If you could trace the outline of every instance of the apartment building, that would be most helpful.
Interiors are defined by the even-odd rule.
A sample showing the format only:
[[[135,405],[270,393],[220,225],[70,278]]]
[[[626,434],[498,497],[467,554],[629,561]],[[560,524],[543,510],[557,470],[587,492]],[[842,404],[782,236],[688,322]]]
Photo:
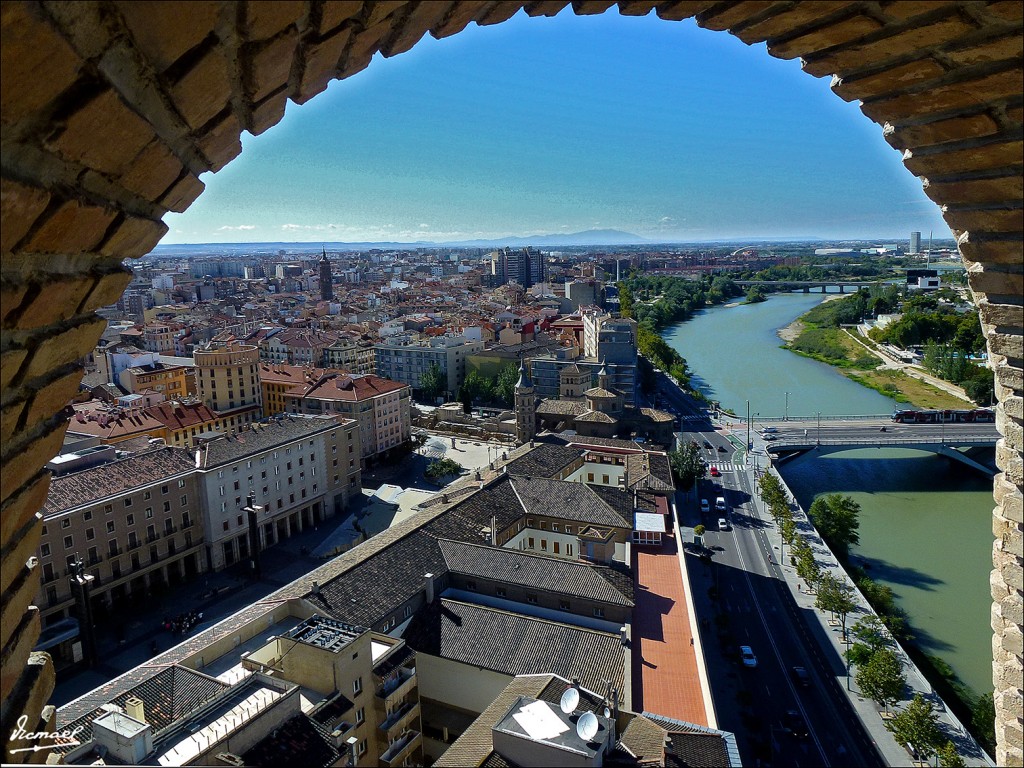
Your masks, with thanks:
[[[356,420],[359,425],[363,465],[385,454],[394,448],[407,442],[411,436],[411,399],[412,389],[408,384],[387,380],[375,375],[351,375],[335,372],[325,372],[325,374],[306,384],[294,388],[282,395],[289,413],[322,414],[338,414]]]
[[[337,341],[323,348],[322,363],[324,367],[341,369],[350,373],[361,374],[371,374],[375,372],[375,351],[372,343],[343,337]]]
[[[445,392],[448,397],[454,397],[465,380],[466,357],[483,350],[483,341],[469,341],[462,336],[444,335],[427,340],[413,341],[403,336],[375,346],[377,376],[408,384],[414,389],[421,389],[421,379],[424,372],[434,364],[440,368],[445,382]]]
[[[120,372],[117,380],[128,393],[138,393],[148,389],[162,394],[168,399],[181,399],[195,394],[195,375],[188,367],[181,365],[173,365],[158,362],[150,364],[130,367]]]
[[[77,455],[57,456],[48,466],[59,475],[52,478],[43,510],[44,521],[38,554],[42,576],[39,601],[44,626],[69,616],[74,602],[69,581],[74,561],[80,557],[87,573],[93,575],[92,598],[97,615],[107,615],[126,606],[132,596],[146,595],[159,586],[178,583],[206,571],[199,477],[191,452],[166,445],[157,445],[120,459],[112,446],[99,446]]]
[[[262,418],[262,393],[259,380],[259,349],[255,346],[230,340],[212,342],[202,349],[195,350],[197,388],[200,399],[221,416],[227,417],[234,430]]]
[[[195,455],[204,501],[204,525],[206,532],[207,561],[213,570],[218,570],[253,555],[250,523],[245,509],[250,493],[259,509],[257,522],[260,551],[345,509],[350,500],[361,491],[359,431],[356,422],[341,417],[297,415],[278,417],[267,422],[252,424],[238,434],[218,437],[201,443]]]
[[[143,326],[142,335],[144,350],[169,355],[175,355],[175,339],[177,328],[167,323],[149,322]]]

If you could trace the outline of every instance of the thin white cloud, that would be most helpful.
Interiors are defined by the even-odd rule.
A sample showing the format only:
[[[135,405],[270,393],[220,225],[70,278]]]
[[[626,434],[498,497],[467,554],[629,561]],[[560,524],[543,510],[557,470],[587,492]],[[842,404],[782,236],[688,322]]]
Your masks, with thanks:
[[[245,225],[231,226],[225,225],[220,227],[219,227],[217,231],[245,231],[252,230],[256,229],[256,225]]]

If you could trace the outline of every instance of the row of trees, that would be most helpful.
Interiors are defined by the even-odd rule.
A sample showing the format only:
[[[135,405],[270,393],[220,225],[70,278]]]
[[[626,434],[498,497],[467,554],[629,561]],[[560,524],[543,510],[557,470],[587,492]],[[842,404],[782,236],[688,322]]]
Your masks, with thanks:
[[[822,570],[806,537],[799,536],[790,501],[779,479],[773,473],[765,473],[758,481],[759,492],[782,536],[784,554],[786,545],[790,546],[790,562],[796,566],[797,573],[815,595],[815,606],[840,620],[844,642],[847,638],[846,619],[857,607],[854,587],[844,579]],[[871,613],[858,620],[848,631],[854,642],[847,652],[847,660],[858,668],[855,678],[860,691],[886,710],[904,697],[906,679],[893,635],[883,618]],[[911,745],[923,759],[937,753],[943,766],[964,766],[954,744],[942,736],[932,704],[917,694],[906,708],[885,722],[899,743]],[[818,531],[842,560],[846,559],[850,545],[858,543],[859,505],[851,498],[837,493],[816,498],[808,514]],[[897,626],[905,627],[900,614]],[[878,587],[868,578],[868,584]]]
[[[669,452],[669,460],[678,488],[687,489],[693,486],[696,481],[704,479],[707,472],[707,467],[703,461],[699,447],[696,443],[691,442],[684,445],[682,450]]]

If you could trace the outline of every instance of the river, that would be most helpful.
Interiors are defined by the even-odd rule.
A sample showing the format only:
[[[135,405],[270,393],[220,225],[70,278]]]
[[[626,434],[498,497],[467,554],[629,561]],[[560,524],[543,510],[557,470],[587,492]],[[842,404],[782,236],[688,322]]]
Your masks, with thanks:
[[[862,507],[859,544],[852,553],[866,563],[873,578],[892,587],[924,651],[944,659],[976,693],[992,690],[989,573],[991,569],[991,480],[965,466],[931,454],[898,449],[870,449],[815,457],[809,454],[782,465],[780,470],[805,510],[817,494],[835,492],[851,495]],[[895,404],[889,399],[850,380],[826,365],[782,349],[776,331],[823,300],[822,294],[771,294],[765,303],[711,308],[662,332],[667,342],[685,357],[694,374],[692,382],[725,407],[743,415],[749,398],[751,411],[766,416],[783,416],[789,391],[789,415],[838,414],[881,414],[890,412]]]

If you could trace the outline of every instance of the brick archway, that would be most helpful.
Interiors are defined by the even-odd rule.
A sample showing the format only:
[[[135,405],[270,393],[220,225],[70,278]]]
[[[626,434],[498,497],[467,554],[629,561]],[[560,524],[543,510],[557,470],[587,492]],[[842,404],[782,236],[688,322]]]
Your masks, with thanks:
[[[31,731],[52,726],[53,708],[43,708],[53,686],[53,669],[45,654],[29,654],[38,634],[36,551],[48,479],[39,468],[58,451],[66,426],[59,412],[82,378],[76,361],[92,349],[105,324],[93,311],[116,300],[131,279],[120,260],[146,254],[164,234],[163,213],[185,210],[202,192],[201,173],[222,168],[241,152],[241,130],[259,134],[281,120],[288,99],[303,103],[325,89],[331,79],[348,77],[366,68],[375,52],[393,56],[409,49],[428,32],[437,38],[455,34],[470,24],[502,23],[524,7],[531,16],[558,14],[568,2],[379,2],[299,0],[276,2],[10,2],[0,5],[2,40],[2,221],[0,285],[0,350],[2,610],[2,728],[25,712]],[[985,331],[999,400],[997,462],[992,579],[994,672],[999,764],[1022,764],[1022,420],[1022,295],[1024,288],[1022,261],[1022,8],[1019,2],[720,2],[618,2],[622,15],[656,14],[667,21],[695,17],[702,27],[730,32],[749,44],[766,41],[770,55],[802,59],[809,75],[833,75],[832,88],[840,98],[859,101],[937,204],[957,237]],[[603,13],[613,2],[572,2],[575,14]]]

